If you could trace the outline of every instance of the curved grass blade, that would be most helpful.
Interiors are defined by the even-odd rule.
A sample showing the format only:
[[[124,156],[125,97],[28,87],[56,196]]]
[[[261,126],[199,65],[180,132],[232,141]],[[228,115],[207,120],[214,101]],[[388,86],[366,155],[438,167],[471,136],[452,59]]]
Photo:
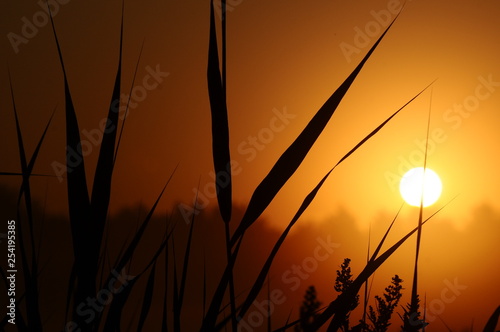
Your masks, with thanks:
[[[118,140],[117,140],[113,163],[113,168],[116,161],[117,157],[125,125],[128,114],[130,102],[130,97],[131,99],[133,89],[135,86],[135,82],[139,64],[142,54],[144,44],[144,40],[143,40],[140,51],[133,77],[131,85],[129,92],[129,98],[127,99],[127,103],[126,105],[122,123],[118,137]],[[117,110],[115,109],[116,112],[119,113],[119,106]],[[116,100],[112,101],[116,103]],[[110,106],[113,107],[113,104]]]
[[[146,286],[142,309],[140,314],[139,321],[137,329],[138,332],[142,331],[151,306],[152,301],[153,297],[154,285],[156,269],[156,260],[149,274],[148,280]]]
[[[273,261],[281,246],[289,232],[296,222],[314,199],[316,195],[333,170],[357,150],[367,141],[383,128],[389,121],[424,91],[429,87],[425,88],[390,116],[364,138],[353,148],[340,159],[326,174],[311,192],[306,197],[296,213],[274,246],[260,273],[239,313],[239,317],[243,317],[260,292]],[[378,253],[387,235],[387,232],[376,250],[374,254]]]
[[[173,280],[173,301],[174,327],[174,331],[176,332],[181,332],[180,311],[181,311],[180,307],[179,290],[177,272],[177,268],[174,239],[172,239],[173,266],[173,275],[174,273]]]
[[[267,207],[274,198],[277,193],[294,173],[300,165],[313,145],[324,129],[346,93],[359,73],[397,18],[399,13],[371,48],[355,69],[333,94],[329,98],[317,112],[307,125],[295,140],[280,157],[268,174],[256,188],[251,198],[248,206],[239,226],[236,230],[231,241],[233,247],[236,241],[255,221]]]
[[[252,289],[255,287],[255,289],[252,293],[251,298],[256,297],[262,286],[263,282],[262,280],[268,272],[272,262],[286,236],[291,228],[310,204],[323,184],[334,169],[350,156],[366,142],[377,133],[395,116],[429,87],[433,83],[431,83],[401,107],[364,138],[338,161],[322,179],[314,189],[305,198],[301,206],[292,220],[285,230],[280,238],[275,245]],[[223,276],[220,281],[219,285],[214,296],[209,310],[209,314],[205,320],[203,326],[208,329],[209,324],[214,324],[217,316],[215,307],[219,308],[228,282],[229,275],[228,268],[234,266],[240,243],[241,245],[242,237],[241,237],[238,242],[238,247],[234,252]],[[248,302],[254,302],[247,299],[247,303],[242,306],[244,308],[243,313],[249,308]],[[241,310],[239,316],[242,317]],[[215,319],[212,315],[215,315]]]
[[[111,194],[111,187],[113,171],[116,139],[118,123],[121,83],[123,48],[124,5],[122,1],[122,10],[120,31],[119,54],[118,65],[111,99],[108,111],[105,128],[102,134],[102,140],[95,172],[91,196],[91,206],[92,220],[90,221],[93,234],[95,241],[89,254],[93,256],[93,259],[97,262],[99,258],[108,211]]]
[[[230,234],[229,223],[231,218],[232,208],[232,192],[231,163],[229,143],[229,131],[226,88],[226,1],[222,0],[222,77],[220,72],[216,29],[215,25],[214,4],[211,0],[210,11],[210,25],[207,76],[208,89],[211,113],[212,133],[212,148],[215,176],[215,181],[217,197],[220,213],[225,225],[226,256],[228,263],[231,256]],[[230,270],[229,279],[229,287],[231,308],[232,326],[233,330],[237,330],[237,322],[234,320],[236,307],[235,299],[234,280],[232,272]]]
[[[168,323],[168,307],[167,303],[168,293],[168,273],[169,261],[169,257],[168,242],[165,248],[165,266],[164,270],[165,276],[165,289],[163,301],[163,310],[161,330],[163,332],[167,332],[168,330],[167,321]],[[174,227],[172,227],[170,234],[166,236],[167,240],[168,240],[174,229]],[[168,221],[167,219],[167,225],[166,234],[168,231],[168,226],[170,221],[171,215],[170,216]]]
[[[239,250],[241,243],[241,237],[236,246],[235,250],[231,258],[231,259],[225,269],[218,286],[213,296],[208,310],[204,320],[202,324],[201,331],[208,332],[214,331],[217,319],[224,295],[228,282],[230,273],[234,267],[234,264],[236,260],[235,258]]]
[[[425,181],[422,181],[422,189],[420,201],[417,236],[416,243],[416,248],[415,257],[414,270],[409,311],[407,315],[405,315],[404,325],[406,329],[417,332],[419,328],[410,323],[409,320],[410,316],[414,320],[420,319],[419,307],[418,286],[418,264],[420,251],[422,232],[422,226],[424,202],[424,187]],[[426,139],[426,143],[424,157],[424,177],[427,168],[428,146],[430,130],[431,109],[432,99],[432,89],[431,92],[430,102],[428,115]],[[425,328],[425,320],[422,322]]]
[[[500,305],[492,314],[488,320],[483,330],[483,332],[494,332],[500,318]]]
[[[374,261],[382,247],[389,233],[392,228],[404,205],[404,203],[403,202],[399,209],[392,221],[386,232],[381,240],[378,245],[376,249],[369,260],[369,262]]]
[[[182,309],[182,307],[184,296],[187,277],[189,261],[191,246],[193,232],[194,226],[195,216],[197,213],[196,208],[196,204],[194,204],[194,212],[192,215],[190,229],[184,257],[183,267],[179,292],[179,316]],[[197,202],[198,196],[198,190],[194,201]]]
[[[109,309],[104,327],[104,331],[120,331],[120,324],[122,321],[121,317],[123,309],[127,302],[132,290],[139,279],[152,265],[155,265],[157,260],[159,256],[165,249],[168,243],[168,236],[162,243],[147,265],[145,267],[138,275],[128,280],[126,285],[123,285],[122,289],[114,295],[114,296]],[[99,315],[96,320],[97,322],[96,326],[98,326],[100,321],[101,315]]]
[[[140,241],[151,219],[162,196],[169,183],[172,178],[175,171],[175,169],[170,176],[167,182],[160,193],[145,219],[140,227],[137,231],[134,237],[131,242],[128,246],[125,252],[121,257],[115,267],[115,270],[121,271],[130,260]],[[105,283],[106,284],[109,282],[110,278],[114,278],[111,274]]]
[[[81,141],[79,127],[69,87],[66,70],[64,63],[60,46],[54,24],[50,8],[47,3],[48,11],[61,66],[63,72],[65,96],[66,147],[67,185],[69,216],[71,227],[77,279],[77,284],[75,294],[73,320],[79,326],[86,326],[84,320],[76,311],[76,305],[84,302],[87,297],[94,297],[96,289],[95,280],[97,264],[93,256],[88,254],[88,243],[87,239],[92,238],[92,229],[88,226],[91,219],[90,210],[90,202],[86,178],[84,159],[79,145]]]
[[[231,218],[232,202],[232,191],[229,140],[229,130],[225,87],[220,74],[217,39],[215,25],[214,4],[211,0],[210,11],[210,28],[208,58],[207,75],[209,99],[210,103],[212,126],[212,147],[215,175],[216,173],[216,190],[220,213],[225,223],[229,223]],[[223,51],[223,58],[225,56]],[[223,72],[225,70],[223,65]]]

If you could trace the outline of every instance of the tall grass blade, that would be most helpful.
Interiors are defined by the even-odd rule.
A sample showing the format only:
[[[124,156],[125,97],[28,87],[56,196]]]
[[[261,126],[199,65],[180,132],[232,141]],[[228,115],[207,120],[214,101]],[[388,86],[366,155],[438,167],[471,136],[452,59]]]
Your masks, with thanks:
[[[66,70],[64,63],[60,46],[54,24],[52,14],[49,15],[64,79],[65,101],[66,153],[68,205],[72,236],[77,279],[77,284],[75,294],[73,320],[78,326],[83,327],[87,326],[82,316],[76,313],[76,307],[79,303],[83,303],[87,297],[93,298],[96,290],[95,280],[96,272],[96,263],[93,255],[89,255],[88,239],[93,237],[92,230],[89,224],[91,219],[90,208],[90,202],[86,179],[84,160],[80,147],[80,132],[76,115],[69,87]],[[50,9],[47,3],[47,7],[50,14]]]
[[[71,301],[74,296],[74,292],[76,284],[76,268],[74,263],[73,263],[70,274],[68,284],[66,300],[65,320],[68,321],[70,320],[69,314]]]
[[[158,258],[160,254],[164,251],[166,247],[168,242],[168,238],[162,242],[162,243],[148,263],[142,271],[137,275],[128,280],[126,285],[123,285],[122,289],[114,295],[113,299],[110,305],[103,331],[120,331],[120,324],[122,321],[121,316],[124,308],[128,301],[130,295],[136,283],[145,272],[153,265],[155,265]],[[98,326],[102,315],[100,315],[96,318],[97,322],[96,326]]]
[[[326,174],[311,192],[306,197],[296,213],[274,246],[260,273],[239,313],[239,317],[243,317],[254,301],[261,290],[272,263],[281,246],[289,232],[296,222],[313,201],[316,195],[333,170],[351,155],[379,131],[396,115],[405,107],[422,93],[427,87],[419,93],[390,116],[364,138],[335,164]],[[387,232],[386,234],[377,248],[375,254],[379,251],[381,246],[387,235]]]
[[[192,215],[190,229],[184,257],[183,267],[182,271],[181,282],[179,292],[179,313],[182,309],[182,307],[185,291],[185,289],[188,271],[189,260],[192,240],[193,231],[194,227],[195,215],[197,214],[196,209],[196,203],[194,207],[195,211]],[[194,201],[197,202],[198,192]]]
[[[202,316],[203,320],[205,318],[206,310],[207,289],[207,285],[206,278],[207,280],[206,267],[206,258],[205,253],[204,251],[203,258],[203,282],[202,301],[202,305],[203,309],[202,310],[203,314]]]
[[[168,296],[168,284],[169,278],[168,280],[169,261],[169,257],[168,242],[165,248],[165,266],[164,270],[165,276],[165,288],[163,302],[162,326],[161,331],[163,332],[167,332],[168,330],[168,324],[167,326],[168,318],[168,306],[167,302]],[[167,225],[166,234],[168,231],[168,223],[167,221]],[[170,234],[174,231],[172,226],[172,231]],[[169,237],[170,236],[167,236],[167,241]]]
[[[374,261],[382,247],[388,235],[394,224],[402,209],[404,205],[404,203],[403,202],[399,209],[392,221],[386,232],[381,240],[378,245],[376,249],[369,260],[370,261]]]
[[[175,168],[167,181],[145,219],[136,233],[130,244],[128,246],[124,254],[123,254],[115,267],[116,270],[121,271],[129,261],[132,257],[132,256],[138,245],[151,219],[162,196],[164,192],[171,180],[175,171]],[[109,276],[112,278],[112,275]],[[109,282],[109,279],[106,281]]]
[[[216,29],[215,25],[214,4],[211,0],[210,13],[210,28],[208,57],[207,74],[208,88],[211,112],[212,128],[212,149],[214,165],[217,198],[220,212],[225,225],[226,257],[229,265],[231,255],[230,234],[229,223],[231,218],[232,204],[232,191],[231,164],[229,144],[229,130],[227,106],[226,85],[226,1],[222,0],[222,78],[220,72]],[[229,286],[232,322],[232,327],[235,332],[238,324],[234,318],[236,308],[233,272],[229,270]]]
[[[427,126],[426,139],[426,143],[424,157],[424,173],[422,181],[422,188],[420,200],[419,214],[418,223],[418,229],[416,243],[416,249],[413,280],[410,305],[408,315],[413,320],[419,319],[419,309],[418,286],[418,264],[421,242],[423,213],[424,205],[425,173],[427,168],[428,146],[430,130],[431,107],[432,99],[432,89],[431,94],[428,117]],[[406,329],[413,331],[418,331],[420,328],[416,327],[409,322],[405,320],[404,324]],[[425,328],[425,321],[422,322]]]
[[[363,67],[391,27],[398,16],[397,16],[386,29],[354,70],[317,112],[304,129],[295,140],[280,157],[271,170],[254,191],[248,206],[240,224],[234,234],[231,243],[233,247],[238,238],[242,236],[246,229],[251,226],[267,207],[278,192],[298,168],[313,145],[324,129],[346,93],[357,76]]]
[[[240,239],[237,244],[233,254],[228,264],[225,269],[217,288],[216,289],[211,301],[210,305],[204,320],[202,324],[201,331],[208,332],[214,331],[215,326],[219,312],[228,282],[230,273],[232,273],[236,259],[235,258],[239,250],[242,241]]]
[[[140,275],[139,275],[134,278],[127,281],[129,283],[122,290],[114,295],[108,311],[104,325],[104,331],[120,331],[120,325],[122,321],[122,315],[123,309],[129,298],[132,291],[138,280]]]
[[[500,318],[500,305],[492,314],[488,320],[483,330],[483,332],[494,332]]]
[[[144,44],[144,40],[143,40],[138,58],[135,69],[131,85],[129,92],[129,96],[127,100],[127,103],[125,107],[125,112],[124,112],[122,124],[120,130],[117,141],[116,146],[113,163],[113,167],[116,162],[119,149],[127,117],[128,117],[128,113],[130,104],[130,99],[132,95],[133,88],[135,87],[135,82],[139,64],[142,54]],[[114,110],[118,113],[119,107],[117,105],[118,109],[118,110]],[[115,101],[112,102],[116,102],[116,99]],[[113,105],[110,106],[113,107]]]
[[[271,293],[270,288],[270,283],[269,276],[268,274],[267,283],[267,299],[269,304],[267,310],[267,328],[268,332],[271,332],[272,330],[271,311],[271,305],[269,305],[273,302],[271,302],[270,293]]]
[[[119,108],[121,87],[121,82],[123,43],[124,5],[122,4],[118,66],[111,99],[107,116],[105,129],[102,134],[102,139],[92,187],[91,200],[91,206],[92,220],[89,222],[93,232],[93,237],[95,241],[89,254],[93,256],[94,261],[98,262],[101,249],[111,195],[111,187],[114,163],[116,138],[118,125]]]
[[[230,157],[229,142],[229,130],[226,97],[226,92],[224,88],[219,67],[218,47],[215,24],[214,5],[211,0],[210,11],[210,28],[208,58],[207,75],[208,86],[212,123],[212,147],[215,175],[216,173],[216,190],[220,213],[225,223],[229,223],[231,218],[232,200],[232,191]],[[222,56],[225,58],[224,51]]]
[[[222,76],[221,76],[218,52],[218,47],[215,23],[214,2],[210,0],[210,23],[207,76],[208,89],[211,113],[212,133],[212,149],[214,165],[217,198],[220,212],[225,225],[226,254],[228,265],[231,257],[231,252],[229,223],[231,218],[232,208],[232,193],[231,162],[229,144],[229,130],[227,106],[226,83],[226,1],[222,0]],[[236,309],[233,273],[229,270],[229,287],[231,308],[232,326],[235,332],[237,324],[234,318]]]
[[[154,285],[155,281],[156,265],[156,260],[151,269],[146,286],[142,309],[140,314],[139,321],[137,329],[137,332],[141,332],[143,330],[144,324],[146,320],[150,310],[153,297]]]
[[[172,243],[173,265],[173,272],[174,276],[173,277],[173,304],[174,326],[174,331],[176,332],[180,332],[181,330],[181,324],[180,317],[181,311],[180,306],[179,289],[177,273],[177,267],[175,250],[175,246],[174,239],[172,239]]]

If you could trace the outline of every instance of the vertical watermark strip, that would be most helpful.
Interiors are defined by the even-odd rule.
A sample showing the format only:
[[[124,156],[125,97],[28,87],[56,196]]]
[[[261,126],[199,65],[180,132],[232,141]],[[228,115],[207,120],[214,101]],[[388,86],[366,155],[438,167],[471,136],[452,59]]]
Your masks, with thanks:
[[[7,273],[8,286],[7,291],[8,300],[7,311],[7,316],[9,316],[8,323],[15,324],[16,314],[16,275],[17,271],[16,266],[16,224],[15,220],[9,220],[7,223],[8,232],[7,233],[7,268],[8,266]]]

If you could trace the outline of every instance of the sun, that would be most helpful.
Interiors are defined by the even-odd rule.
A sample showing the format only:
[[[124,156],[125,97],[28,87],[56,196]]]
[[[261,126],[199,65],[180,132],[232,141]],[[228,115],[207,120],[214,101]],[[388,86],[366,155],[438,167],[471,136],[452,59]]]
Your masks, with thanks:
[[[410,205],[420,207],[422,196],[422,188],[423,190],[423,206],[426,207],[436,202],[440,196],[442,191],[442,183],[436,172],[428,168],[425,169],[425,176],[423,167],[418,167],[410,170],[403,176],[400,182],[400,192],[404,200]]]

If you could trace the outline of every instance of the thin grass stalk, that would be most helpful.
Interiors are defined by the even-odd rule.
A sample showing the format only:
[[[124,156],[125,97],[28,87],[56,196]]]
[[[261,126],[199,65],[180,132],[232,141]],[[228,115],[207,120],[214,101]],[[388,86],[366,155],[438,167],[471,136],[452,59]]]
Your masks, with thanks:
[[[445,327],[448,332],[453,332],[453,331],[450,327],[439,314],[437,317]],[[422,329],[422,332],[425,332],[425,325]]]
[[[426,144],[424,156],[424,168],[422,180],[422,184],[420,202],[418,224],[418,229],[416,243],[416,254],[415,259],[413,281],[412,288],[410,312],[410,318],[413,322],[418,316],[419,309],[418,288],[418,264],[421,242],[422,230],[422,226],[424,203],[425,177],[425,173],[427,168],[428,146],[429,137],[430,129],[431,107],[432,101],[432,89],[429,107],[428,118],[426,132]],[[425,321],[422,321],[423,325],[425,326]]]
[[[103,331],[120,331],[120,325],[122,321],[121,316],[124,308],[128,301],[130,295],[136,283],[139,279],[152,265],[156,264],[158,258],[163,251],[166,250],[171,233],[170,233],[162,243],[157,250],[149,262],[140,273],[131,279],[127,281],[129,283],[121,291],[114,295],[113,299],[110,305],[106,318]],[[98,324],[96,324],[96,330],[100,325],[98,320]],[[98,319],[103,316],[99,316]]]
[[[148,279],[145,290],[145,296],[144,294],[143,304],[139,318],[138,326],[137,328],[137,332],[141,332],[143,329],[146,320],[150,310],[153,297],[154,288],[155,282],[156,264],[156,260],[152,267]]]
[[[363,309],[362,322],[362,330],[365,331],[366,327],[366,320],[368,301],[368,284],[369,280],[367,279],[364,285]],[[371,227],[371,222],[369,226],[368,238],[367,255],[367,259],[366,263],[368,264],[368,263],[370,259],[370,247]]]
[[[175,249],[175,242],[173,238],[172,240],[172,244],[173,264],[173,300],[174,330],[175,332],[179,332],[181,331],[180,308],[179,290],[177,272],[177,267]]]
[[[202,300],[202,321],[205,317],[206,313],[206,308],[207,290],[207,285],[206,278],[207,280],[206,267],[206,258],[205,251],[203,251],[203,281]]]
[[[239,251],[242,242],[242,238],[240,238],[233,253],[229,262],[225,269],[218,285],[213,296],[208,310],[204,320],[203,320],[201,329],[199,330],[206,332],[210,332],[214,331],[214,330],[219,313],[219,309],[220,309],[228,282],[230,273],[232,273],[236,259],[235,260],[236,256]]]
[[[137,60],[132,81],[129,92],[127,102],[125,107],[125,111],[123,116],[123,120],[121,126],[116,145],[115,153],[114,154],[113,167],[116,162],[120,145],[125,126],[126,120],[128,116],[129,109],[131,97],[132,95],[132,91],[135,85],[136,76],[138,71],[138,68],[142,54],[143,50],[144,42],[144,40],[143,40],[140,51],[139,56]]]
[[[122,317],[123,309],[128,302],[131,293],[136,283],[146,272],[152,265],[156,265],[158,258],[167,246],[170,234],[161,244],[149,262],[139,274],[132,278],[127,281],[127,285],[121,291],[114,295],[113,300],[110,305],[104,326],[103,331],[120,331],[120,326],[122,321]],[[100,321],[102,315],[97,318],[96,330],[97,328],[98,330]]]
[[[161,329],[162,332],[167,332],[168,330],[168,301],[167,303],[168,295],[168,285],[169,277],[168,279],[169,261],[169,257],[168,242],[165,248],[165,266],[164,270],[165,276],[165,288],[163,302],[162,328]],[[166,235],[168,232],[168,226],[170,222],[170,218],[165,225],[167,225],[165,233]],[[166,237],[168,241],[169,236],[166,236]],[[173,231],[173,226],[172,228],[172,233]]]
[[[192,239],[193,231],[194,227],[195,217],[197,213],[196,208],[196,202],[194,205],[194,212],[192,215],[190,229],[186,246],[185,252],[182,272],[181,281],[179,292],[179,316],[181,313],[183,302],[185,291],[186,282],[188,273],[188,269],[190,254]],[[197,202],[198,196],[198,190],[194,201]],[[199,191],[199,185],[198,188]]]
[[[207,77],[212,121],[212,146],[215,174],[216,190],[220,213],[225,224],[224,226],[226,246],[226,256],[228,265],[231,255],[230,237],[231,239],[229,224],[231,218],[232,204],[232,191],[231,164],[229,144],[229,130],[227,106],[226,63],[227,52],[226,51],[226,1],[222,0],[222,21],[221,25],[222,31],[222,75],[219,66],[217,38],[215,25],[214,4],[211,0],[210,19],[209,54],[208,56]],[[231,317],[235,317],[236,304],[235,299],[234,279],[232,271],[230,271],[229,280],[229,288],[231,308]],[[237,326],[237,322],[233,318],[232,323],[233,332],[236,332]]]
[[[118,273],[122,272],[126,266],[130,264],[134,253],[152,217],[163,194],[173,176],[175,170],[174,170],[158,196],[155,202],[131,241],[122,256],[120,257],[115,265],[113,270]],[[105,287],[116,277],[111,272],[102,286]],[[95,323],[98,327],[100,321],[102,317],[102,313],[97,313],[96,316]],[[162,248],[167,244],[162,244]],[[153,263],[151,261],[148,267]],[[157,251],[156,257],[159,253]]]

